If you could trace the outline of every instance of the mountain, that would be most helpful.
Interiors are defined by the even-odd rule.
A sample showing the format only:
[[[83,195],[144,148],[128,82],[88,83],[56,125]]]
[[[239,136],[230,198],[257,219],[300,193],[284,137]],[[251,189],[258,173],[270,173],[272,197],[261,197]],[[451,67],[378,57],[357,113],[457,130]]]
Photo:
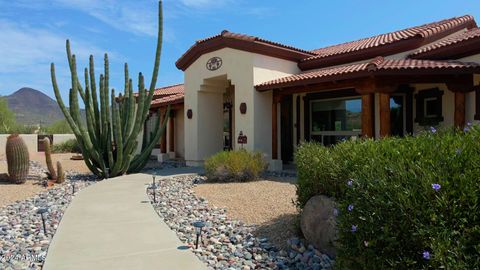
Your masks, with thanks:
[[[30,88],[25,87],[6,97],[10,109],[15,113],[17,122],[23,124],[34,125],[39,124],[44,125],[48,125],[56,121],[64,119],[64,116],[55,100],[54,100],[40,91]]]

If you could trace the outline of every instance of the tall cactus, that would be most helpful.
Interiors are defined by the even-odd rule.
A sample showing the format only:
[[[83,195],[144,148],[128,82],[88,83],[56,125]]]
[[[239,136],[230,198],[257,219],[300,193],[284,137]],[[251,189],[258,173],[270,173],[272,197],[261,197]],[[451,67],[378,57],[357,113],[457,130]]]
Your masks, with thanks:
[[[28,149],[25,143],[21,137],[17,134],[13,134],[7,138],[6,149],[6,155],[8,168],[8,172],[10,181],[16,184],[20,184],[25,183],[28,176],[29,170],[29,154]]]
[[[53,180],[55,180],[57,179],[57,175],[54,167],[53,164],[51,156],[51,146],[50,139],[47,137],[46,136],[43,140],[44,147],[45,153],[45,157],[47,166],[49,173],[49,178]]]
[[[154,92],[159,68],[162,43],[163,24],[162,1],[159,1],[159,23],[155,61],[153,70],[152,79],[147,93],[142,73],[139,73],[138,86],[138,98],[133,94],[133,84],[128,72],[128,65],[125,63],[125,82],[124,95],[121,94],[117,97],[113,88],[109,96],[109,63],[107,53],[104,58],[104,74],[100,74],[99,81],[98,97],[96,88],[93,56],[90,54],[89,67],[84,70],[85,84],[83,88],[77,75],[76,56],[71,54],[69,41],[66,42],[67,56],[71,74],[71,87],[69,97],[69,109],[65,105],[59,91],[56,79],[54,63],[51,64],[51,79],[57,101],[71,128],[76,137],[83,154],[85,163],[92,172],[100,177],[112,177],[140,171],[146,164],[154,147],[164,132],[167,120],[161,124],[157,122],[150,140],[141,144],[142,148],[140,153],[135,154],[138,143],[138,137],[147,117]],[[86,123],[82,119],[80,114],[78,94],[85,105],[86,117]],[[167,108],[167,117],[170,108]]]

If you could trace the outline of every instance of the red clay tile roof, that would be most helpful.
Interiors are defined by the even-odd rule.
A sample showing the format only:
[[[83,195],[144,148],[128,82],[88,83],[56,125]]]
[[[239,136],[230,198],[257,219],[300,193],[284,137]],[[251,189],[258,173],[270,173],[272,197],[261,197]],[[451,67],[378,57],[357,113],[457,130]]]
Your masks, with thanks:
[[[396,48],[399,51],[391,51],[390,54],[420,47],[423,44],[437,40],[464,28],[473,28],[477,26],[473,17],[469,15],[457,17],[436,22],[426,24],[401,30],[375,36],[354,41],[313,50],[316,55],[302,60],[300,67],[303,69],[317,68],[321,66],[302,68],[302,66],[307,67],[309,62],[319,62],[323,59],[332,58],[336,57],[337,59],[342,55],[346,55],[366,51],[370,49],[378,48],[404,41],[411,40],[412,44],[404,44],[404,47]],[[376,55],[389,55],[389,52],[385,51],[384,54],[377,53]],[[363,60],[373,57],[365,54]],[[358,61],[363,59],[356,59],[348,62]],[[329,62],[326,66],[336,64]]]
[[[416,58],[421,58],[422,56],[426,56],[435,54],[435,51],[439,51],[448,47],[453,47],[470,40],[476,39],[480,40],[480,28],[473,28],[462,33],[431,44],[412,53],[409,57]]]
[[[154,93],[154,99],[158,96],[162,96],[171,95],[175,94],[184,93],[184,84],[177,84],[175,85],[167,86],[159,88],[156,89]]]
[[[460,70],[480,72],[480,64],[455,61],[437,61],[409,59],[386,59],[382,57],[378,57],[368,62],[348,65],[329,68],[325,68],[314,71],[305,72],[298,74],[289,76],[266,82],[255,86],[256,89],[261,91],[284,87],[310,84],[335,80],[350,79],[375,75],[385,75],[394,74],[400,71],[410,71],[417,72],[420,70],[443,71]]]
[[[224,30],[220,34],[200,40],[199,40],[191,47],[177,60],[176,64],[177,68],[184,70],[203,54],[227,47],[266,55],[294,61],[299,61],[302,59],[315,55],[313,52],[270,41],[257,37],[241,34],[234,33]]]
[[[170,105],[183,103],[184,101],[184,93],[177,93],[179,94],[175,94],[166,96],[153,100],[152,100],[151,104],[151,108],[153,108],[165,106]]]

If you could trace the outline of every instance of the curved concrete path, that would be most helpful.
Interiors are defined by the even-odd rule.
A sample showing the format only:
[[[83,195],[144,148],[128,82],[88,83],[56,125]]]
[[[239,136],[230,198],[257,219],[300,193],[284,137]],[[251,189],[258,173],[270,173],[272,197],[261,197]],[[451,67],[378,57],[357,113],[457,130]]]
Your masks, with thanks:
[[[50,245],[43,269],[47,270],[64,269],[166,269],[170,270],[181,269],[208,269],[190,250],[181,250],[182,244],[174,233],[159,217],[152,207],[146,194],[146,185],[151,183],[152,179],[151,175],[143,174],[135,174],[104,180],[83,190],[78,193],[66,211]],[[182,168],[180,169],[167,170],[160,172],[164,176],[178,174],[199,172],[196,168]]]

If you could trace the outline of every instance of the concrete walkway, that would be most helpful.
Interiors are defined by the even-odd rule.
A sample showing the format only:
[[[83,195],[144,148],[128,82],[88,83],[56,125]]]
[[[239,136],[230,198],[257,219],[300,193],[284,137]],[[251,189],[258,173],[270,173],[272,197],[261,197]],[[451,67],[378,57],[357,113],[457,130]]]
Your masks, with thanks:
[[[140,174],[114,178],[100,182],[85,189],[78,193],[66,211],[49,248],[44,266],[44,270],[67,269],[166,269],[170,270],[181,269],[206,269],[205,265],[189,250],[182,249],[182,244],[174,233],[161,219],[154,210],[146,194],[146,185],[152,182],[152,175]],[[199,172],[198,168],[181,168],[162,171],[161,176]]]

